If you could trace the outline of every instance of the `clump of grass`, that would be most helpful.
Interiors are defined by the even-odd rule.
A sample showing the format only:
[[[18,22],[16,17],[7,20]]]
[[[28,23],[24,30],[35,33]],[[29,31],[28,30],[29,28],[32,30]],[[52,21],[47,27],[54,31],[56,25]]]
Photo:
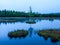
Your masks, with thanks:
[[[45,37],[46,38],[50,37],[51,39],[51,41],[56,41],[54,42],[59,41],[60,41],[60,30],[54,29],[50,29],[46,30],[42,30],[38,31],[38,35],[41,36]]]
[[[26,37],[28,35],[28,31],[24,30],[19,30],[15,31],[12,31],[8,33],[8,35],[10,38],[17,37]]]

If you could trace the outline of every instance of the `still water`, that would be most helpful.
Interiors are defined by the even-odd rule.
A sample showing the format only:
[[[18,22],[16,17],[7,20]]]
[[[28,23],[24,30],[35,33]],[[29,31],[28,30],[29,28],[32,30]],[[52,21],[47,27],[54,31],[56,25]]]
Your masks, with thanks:
[[[60,29],[60,20],[55,19],[53,20],[33,20],[37,23],[33,24],[26,23],[26,20],[22,21],[23,22],[19,21],[13,22],[9,22],[5,21],[7,22],[3,21],[5,22],[0,22],[0,45],[60,45],[60,41],[56,42],[52,42],[50,38],[47,39],[49,40],[46,40],[42,37],[38,36],[37,32],[38,30],[47,29]],[[30,28],[32,28],[32,30],[30,34],[29,34],[24,38],[14,38],[10,39],[8,36],[8,33],[11,31],[18,30],[18,29],[22,30],[20,29],[29,30]]]

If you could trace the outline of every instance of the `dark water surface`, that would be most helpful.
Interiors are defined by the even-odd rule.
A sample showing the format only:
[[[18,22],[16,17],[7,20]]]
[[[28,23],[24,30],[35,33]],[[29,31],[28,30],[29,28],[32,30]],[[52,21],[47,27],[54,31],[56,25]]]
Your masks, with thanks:
[[[46,41],[43,37],[38,36],[37,32],[38,30],[47,29],[60,29],[60,20],[56,19],[52,20],[37,20],[39,19],[33,20],[37,23],[34,24],[30,24],[25,22],[29,20],[23,20],[25,21],[19,20],[21,21],[10,22],[4,21],[0,22],[0,45],[60,45],[60,41],[56,42],[52,42],[50,38],[49,37]],[[29,34],[24,38],[12,38],[12,39],[8,37],[8,33],[11,31],[17,30],[20,29],[21,30],[22,29],[30,31],[29,32]],[[32,28],[32,30],[28,30],[31,28]]]

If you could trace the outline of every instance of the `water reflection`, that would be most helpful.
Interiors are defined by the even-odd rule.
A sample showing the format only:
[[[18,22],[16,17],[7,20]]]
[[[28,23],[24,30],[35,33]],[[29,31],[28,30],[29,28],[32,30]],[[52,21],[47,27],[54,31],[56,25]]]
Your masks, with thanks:
[[[54,19],[49,19],[49,21],[54,21]]]
[[[48,37],[44,36],[42,37],[46,40],[48,40]]]
[[[56,41],[56,40],[55,41],[51,39],[49,40],[49,38],[48,37],[43,37],[44,38],[40,37],[37,35],[38,30],[41,30],[41,29],[60,29],[60,20],[55,20],[55,19],[46,19],[46,20],[45,19],[30,19],[34,21],[29,21],[28,17],[27,19],[21,19],[19,20],[17,19],[17,21],[0,21],[0,42],[6,41],[6,42],[11,42],[11,41],[15,43],[11,43],[11,45],[14,45],[17,42],[20,45],[20,44],[27,45],[27,43],[30,43],[28,45],[31,44],[32,45],[32,41],[34,45],[45,45],[45,44],[48,44],[48,45],[53,45],[51,42],[59,42],[58,44],[59,45],[60,43],[59,41]],[[23,29],[23,30],[27,30],[28,31],[28,35],[26,37],[18,37],[18,38],[17,37],[14,37],[15,39],[12,38],[11,37],[8,37],[8,33],[12,31],[14,31],[19,29],[19,30],[22,30]],[[33,24],[33,23],[26,23],[26,22],[36,22]],[[13,40],[10,40],[10,38]],[[45,39],[44,41],[43,39]],[[17,39],[15,40],[15,39]],[[52,40],[50,41],[50,40]],[[19,38],[19,39],[18,39]],[[22,38],[22,39],[21,38]],[[46,40],[46,41],[45,41]],[[19,42],[19,43],[18,42]],[[1,43],[0,43],[1,44]],[[6,44],[7,44],[7,43]],[[10,43],[9,44],[10,44]],[[23,44],[24,43],[24,44]]]
[[[60,40],[56,39],[50,38],[52,43],[55,43],[60,42]]]
[[[51,42],[54,43],[60,42],[59,40],[55,39],[54,39],[50,37]],[[41,36],[47,41],[48,41],[49,37]]]
[[[30,38],[31,36],[32,38],[33,29],[31,26],[28,30]]]
[[[39,21],[44,20],[54,21],[54,19],[45,19],[35,18],[37,19],[33,18],[20,18],[18,19],[4,19],[0,20],[0,24],[3,23],[7,24],[8,23],[14,23],[19,22],[31,24],[34,24]]]

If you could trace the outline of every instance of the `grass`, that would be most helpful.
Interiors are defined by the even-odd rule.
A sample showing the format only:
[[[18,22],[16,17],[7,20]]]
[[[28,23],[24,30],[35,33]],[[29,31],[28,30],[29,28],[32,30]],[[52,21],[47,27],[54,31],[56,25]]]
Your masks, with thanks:
[[[60,30],[54,29],[49,29],[47,30],[42,30],[38,31],[38,35],[41,36],[43,36],[45,38],[49,38],[50,36],[51,40],[51,41],[55,42],[53,41],[57,42],[55,41],[60,41]]]
[[[10,38],[17,37],[15,38],[20,37],[26,37],[28,35],[28,31],[24,30],[19,30],[15,31],[12,31],[8,33],[8,35]]]

